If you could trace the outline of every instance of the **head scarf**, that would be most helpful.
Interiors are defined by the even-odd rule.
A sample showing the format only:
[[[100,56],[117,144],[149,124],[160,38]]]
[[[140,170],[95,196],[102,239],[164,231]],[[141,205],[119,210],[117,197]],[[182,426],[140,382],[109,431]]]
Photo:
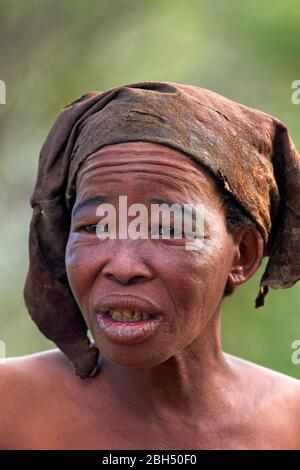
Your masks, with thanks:
[[[69,358],[74,366],[76,374],[83,378],[95,374],[99,350],[88,339],[85,321],[69,287],[65,266],[65,251],[70,225],[70,215],[76,194],[76,174],[87,157],[106,145],[139,140],[163,144],[183,152],[205,167],[222,182],[223,186],[256,223],[265,241],[265,256],[269,257],[265,271],[261,279],[259,294],[256,300],[256,307],[262,306],[269,287],[275,289],[291,287],[300,279],[300,158],[284,124],[274,117],[259,111],[237,103],[203,88],[170,82],[153,82],[149,81],[120,86],[105,92],[93,92],[85,95],[63,108],[45,140],[40,153],[37,180],[30,201],[33,211],[30,227],[29,242],[30,265],[24,289],[25,302],[31,316],[42,332],[58,346]]]

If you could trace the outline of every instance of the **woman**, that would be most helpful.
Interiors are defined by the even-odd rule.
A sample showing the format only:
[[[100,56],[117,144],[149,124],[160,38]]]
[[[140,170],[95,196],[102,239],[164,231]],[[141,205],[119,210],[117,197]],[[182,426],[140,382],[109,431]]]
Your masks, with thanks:
[[[146,82],[121,86],[103,93],[90,93],[64,108],[50,132],[41,151],[37,181],[31,200],[33,211],[29,237],[30,265],[24,291],[26,305],[32,317],[44,334],[55,342],[59,350],[9,360],[1,369],[1,447],[10,449],[300,449],[300,386],[297,380],[224,353],[220,341],[220,311],[222,299],[256,272],[264,256],[269,257],[256,302],[257,307],[262,306],[269,288],[287,288],[300,279],[300,164],[299,157],[283,124],[271,116],[244,106],[201,88],[166,82]],[[162,237],[163,224],[154,227],[159,238],[120,237],[119,227],[116,238],[98,236],[109,232],[107,223],[100,228],[99,205],[105,203],[118,210],[121,195],[127,197],[128,206],[138,204],[149,209],[154,200],[180,204],[200,204],[204,209],[203,243],[200,249],[186,250],[186,233],[175,239],[173,215],[169,240]],[[95,341],[89,343],[87,328]],[[73,374],[69,359],[73,364],[77,376]]]

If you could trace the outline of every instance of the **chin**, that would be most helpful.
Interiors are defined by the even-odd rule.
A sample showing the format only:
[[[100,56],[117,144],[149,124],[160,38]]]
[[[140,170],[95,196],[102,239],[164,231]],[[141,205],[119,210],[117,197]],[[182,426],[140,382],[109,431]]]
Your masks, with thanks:
[[[100,351],[110,360],[116,364],[123,367],[134,368],[150,368],[158,365],[164,362],[168,359],[163,353],[162,351],[154,350],[153,347],[147,349],[142,343],[138,343],[130,345],[115,344],[111,345],[104,345],[102,341],[98,344],[96,343]]]

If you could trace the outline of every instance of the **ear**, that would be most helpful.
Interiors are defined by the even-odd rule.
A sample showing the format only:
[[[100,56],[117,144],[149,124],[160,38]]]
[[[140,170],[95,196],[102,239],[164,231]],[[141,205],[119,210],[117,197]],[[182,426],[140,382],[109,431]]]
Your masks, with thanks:
[[[264,250],[264,242],[261,234],[254,228],[242,228],[235,236],[235,252],[233,262],[227,280],[227,284],[234,287],[243,283],[250,279],[257,270],[262,262]]]

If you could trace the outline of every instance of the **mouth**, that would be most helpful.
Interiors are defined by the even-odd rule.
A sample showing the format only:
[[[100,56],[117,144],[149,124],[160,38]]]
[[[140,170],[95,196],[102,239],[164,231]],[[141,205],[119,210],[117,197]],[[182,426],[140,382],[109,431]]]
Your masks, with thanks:
[[[146,321],[154,317],[158,317],[155,313],[150,314],[146,312],[142,312],[135,310],[110,310],[102,313],[106,316],[117,322],[135,322]]]
[[[163,318],[162,311],[155,305],[144,299],[132,296],[111,296],[102,300],[99,306],[101,310],[99,309],[96,315],[97,321],[100,328],[109,339],[115,342],[125,344],[134,344],[142,341],[154,334]]]

